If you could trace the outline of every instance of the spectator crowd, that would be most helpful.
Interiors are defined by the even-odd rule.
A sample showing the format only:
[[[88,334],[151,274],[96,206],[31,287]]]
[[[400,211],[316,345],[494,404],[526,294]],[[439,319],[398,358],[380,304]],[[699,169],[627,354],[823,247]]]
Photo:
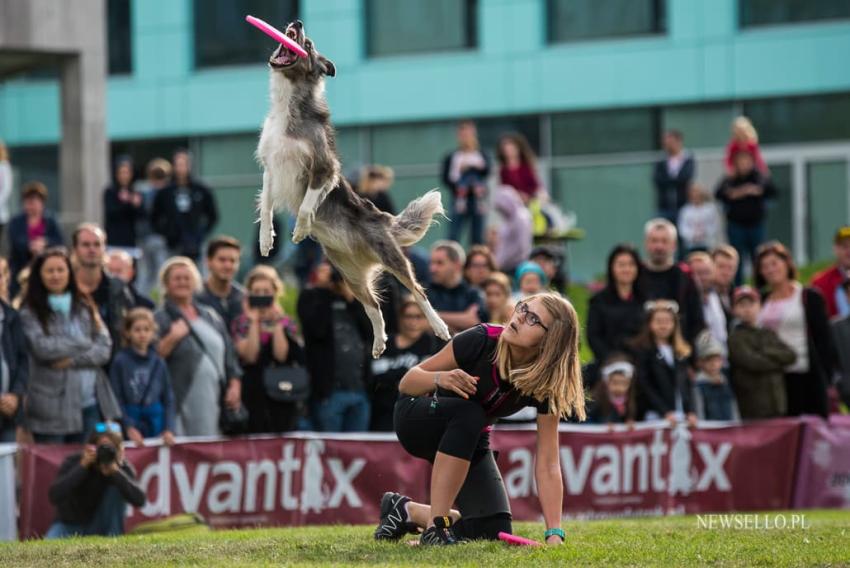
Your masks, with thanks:
[[[147,164],[141,180],[131,157],[116,159],[113,183],[103,192],[104,224],[80,223],[67,241],[55,216],[47,209],[48,187],[35,180],[20,187],[21,211],[10,218],[6,202],[0,204],[8,257],[0,260],[0,441],[110,444],[119,457],[122,437],[140,445],[154,437],[173,445],[175,437],[273,433],[308,429],[325,432],[390,431],[398,383],[406,371],[441,348],[418,305],[392,277],[383,277],[383,313],[390,336],[383,356],[371,359],[371,324],[343,278],[309,239],[293,254],[297,302],[274,266],[257,262],[239,283],[243,244],[214,232],[219,216],[213,192],[192,175],[191,153],[177,149],[170,161],[158,157]],[[776,241],[765,242],[766,202],[777,195],[751,123],[742,117],[735,122],[725,161],[726,170],[713,193],[695,182],[696,162],[678,131],[662,136],[666,155],[653,169],[658,215],[645,223],[641,248],[624,242],[608,254],[604,282],[589,300],[584,335],[594,358],[583,368],[591,423],[610,424],[652,419],[679,421],[754,419],[807,414],[826,416],[850,397],[850,227],[836,228],[833,265],[804,286],[788,248]],[[498,141],[494,160],[479,143],[474,122],[462,121],[457,128],[458,147],[443,158],[442,177],[449,194],[450,239],[435,242],[427,252],[413,246],[404,250],[435,309],[453,334],[481,323],[505,324],[519,301],[547,289],[569,296],[564,249],[551,241],[550,199],[540,180],[532,150],[521,134],[507,134]],[[107,465],[88,449],[64,465],[50,498],[63,502],[81,465],[99,468],[92,475],[121,475],[118,490],[125,500],[138,503],[131,468]],[[352,181],[359,194],[384,212],[397,213],[391,197],[392,169],[366,165]],[[0,199],[12,192],[6,152],[0,144]],[[53,535],[67,534],[69,523],[89,521],[72,511]],[[744,285],[748,263],[752,264],[752,285]],[[469,247],[460,244],[468,227]]]

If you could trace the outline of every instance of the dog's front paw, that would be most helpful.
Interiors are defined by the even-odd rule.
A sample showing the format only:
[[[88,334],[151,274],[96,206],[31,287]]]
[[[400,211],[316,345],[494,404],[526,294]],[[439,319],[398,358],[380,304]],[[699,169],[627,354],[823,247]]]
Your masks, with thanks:
[[[384,351],[386,346],[386,338],[377,338],[377,336],[374,340],[373,345],[372,355],[374,359],[378,359]]]
[[[312,223],[313,219],[312,216],[304,215],[298,215],[292,237],[292,242],[297,244],[304,240],[310,233],[312,229]]]
[[[432,327],[437,337],[445,341],[449,341],[451,338],[450,332],[447,325],[441,320],[443,319],[438,319]]]
[[[260,252],[263,257],[267,257],[269,255],[274,243],[274,231],[261,231],[259,242]]]

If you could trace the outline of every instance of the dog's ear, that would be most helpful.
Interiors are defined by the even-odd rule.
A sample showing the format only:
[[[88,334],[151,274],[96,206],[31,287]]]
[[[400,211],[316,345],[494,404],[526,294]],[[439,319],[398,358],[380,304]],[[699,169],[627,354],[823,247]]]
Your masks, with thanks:
[[[335,67],[334,63],[322,55],[318,55],[318,60],[324,74],[330,77],[335,77]]]

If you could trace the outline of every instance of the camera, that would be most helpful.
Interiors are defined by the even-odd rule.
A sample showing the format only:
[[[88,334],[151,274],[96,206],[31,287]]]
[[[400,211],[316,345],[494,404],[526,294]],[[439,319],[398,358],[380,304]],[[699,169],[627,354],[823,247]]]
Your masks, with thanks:
[[[254,308],[266,308],[272,305],[274,300],[274,296],[270,295],[250,295],[248,298],[249,307]]]
[[[115,447],[110,444],[101,444],[97,446],[96,453],[96,463],[99,465],[109,465],[116,461],[117,457],[117,451]]]

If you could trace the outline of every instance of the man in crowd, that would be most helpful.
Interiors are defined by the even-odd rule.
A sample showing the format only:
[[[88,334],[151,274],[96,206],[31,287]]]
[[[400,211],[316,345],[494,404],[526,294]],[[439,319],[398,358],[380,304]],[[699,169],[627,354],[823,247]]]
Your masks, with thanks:
[[[120,425],[109,422],[97,424],[82,452],[73,453],[64,460],[54,481],[49,490],[49,499],[56,509],[57,517],[45,536],[46,540],[76,536],[116,536],[124,534],[124,521],[128,503],[138,508],[145,504],[145,494],[136,481],[136,474],[131,464],[125,460]]]
[[[135,307],[143,307],[153,310],[155,306],[154,302],[149,298],[138,291],[134,283],[135,277],[135,266],[132,258],[129,253],[122,249],[113,249],[108,255],[106,269],[109,274],[125,283],[129,293],[133,299],[133,303]]]
[[[191,177],[191,156],[188,150],[180,149],[173,154],[173,182],[156,193],[151,219],[154,225],[154,230],[164,237],[172,255],[184,255],[195,261],[199,260],[202,244],[218,221],[218,212],[214,196],[208,187]]]
[[[723,179],[718,186],[715,193],[716,198],[724,204],[727,218],[727,231],[730,244],[737,250],[741,260],[735,278],[736,285],[740,285],[743,280],[743,259],[747,255],[751,263],[755,257],[755,250],[765,239],[766,201],[776,196],[776,190],[770,179],[766,177],[756,169],[753,155],[748,150],[740,149],[734,155],[734,174]]]
[[[297,311],[302,327],[305,344],[306,366],[311,378],[311,399],[315,430],[325,432],[343,432],[368,431],[370,421],[370,400],[366,390],[371,381],[371,360],[372,328],[362,304],[355,299],[353,293],[338,271],[325,259],[320,262],[313,275],[314,286],[302,291],[298,299]]]
[[[833,250],[836,260],[835,265],[820,272],[813,277],[812,286],[818,289],[823,295],[826,301],[828,314],[830,318],[850,316],[850,303],[847,298],[846,288],[850,277],[850,226],[842,226],[835,233]]]
[[[724,366],[728,366],[728,315],[723,306],[720,297],[715,288],[716,274],[714,263],[709,253],[699,251],[690,254],[687,259],[690,268],[698,285],[702,302],[704,321],[709,332],[721,349]]]
[[[739,256],[735,248],[730,245],[720,245],[713,250],[711,254],[715,267],[715,279],[714,286],[727,313],[731,313],[732,307],[732,295],[734,291],[734,281],[738,268],[739,260]]]
[[[645,277],[647,299],[668,299],[678,303],[681,328],[686,339],[692,346],[700,331],[705,327],[700,293],[687,265],[679,265],[674,262],[677,245],[677,231],[672,222],[662,218],[655,218],[645,224],[645,247],[647,254]]]
[[[109,329],[113,344],[113,354],[120,348],[123,318],[126,313],[136,305],[132,295],[123,280],[107,275],[104,269],[105,265],[106,235],[99,225],[92,223],[83,223],[77,227],[72,236],[73,255],[75,262],[75,276],[78,289],[91,296],[98,308],[102,320]]]
[[[658,215],[676,224],[678,217],[679,210],[687,203],[688,189],[695,176],[696,168],[694,159],[690,151],[684,149],[683,136],[679,130],[669,130],[664,133],[662,140],[662,145],[667,155],[664,159],[656,163],[653,178],[656,189]]]
[[[462,268],[465,262],[465,252],[458,242],[446,240],[436,241],[432,248],[430,262],[431,284],[427,291],[428,299],[453,334],[474,326],[489,320],[480,294],[463,281]]]
[[[224,321],[229,331],[233,320],[242,313],[245,290],[235,279],[239,269],[240,263],[241,247],[239,241],[232,237],[226,236],[218,236],[208,243],[206,251],[206,261],[209,275],[203,285],[203,289],[197,296],[198,301],[215,309]]]

